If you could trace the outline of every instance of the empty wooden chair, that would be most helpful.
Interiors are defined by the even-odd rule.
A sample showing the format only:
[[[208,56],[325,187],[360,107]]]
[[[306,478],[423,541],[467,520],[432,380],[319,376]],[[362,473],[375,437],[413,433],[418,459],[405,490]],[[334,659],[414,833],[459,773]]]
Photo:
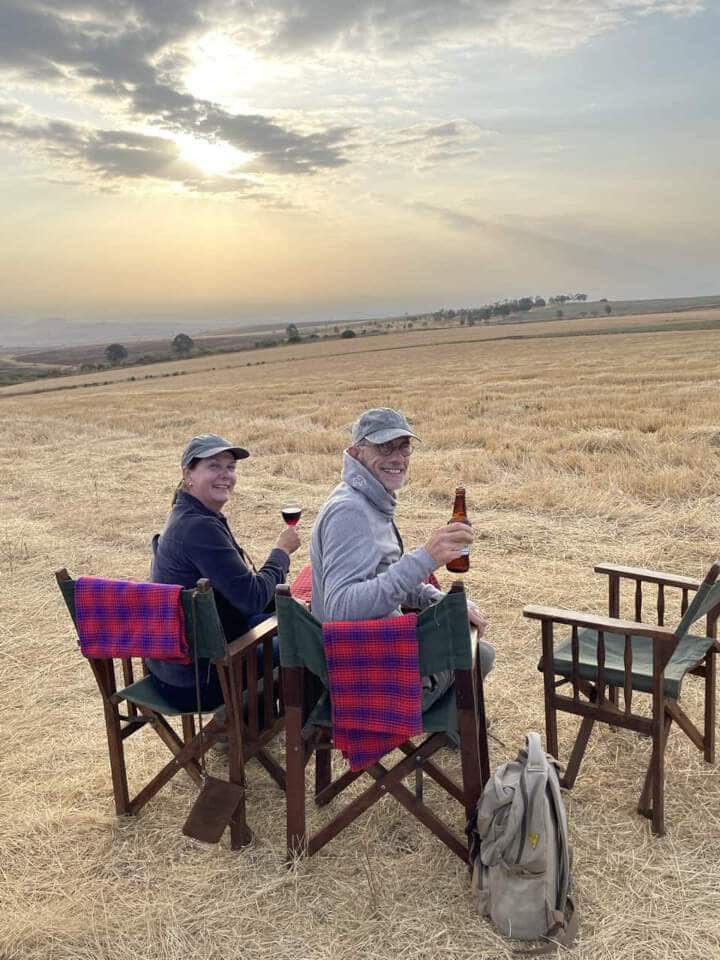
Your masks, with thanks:
[[[424,734],[418,744],[409,739],[398,747],[404,756],[391,767],[378,760],[363,771],[347,770],[332,781],[330,753],[334,746],[327,663],[321,624],[282,585],[275,590],[286,717],[287,771],[287,855],[314,854],[382,797],[391,795],[464,861],[468,858],[467,838],[437,816],[424,801],[422,787],[423,771],[459,802],[462,809],[461,821],[464,826],[474,812],[482,786],[489,776],[489,766],[482,679],[472,643],[462,583],[457,583],[439,603],[417,615],[417,637],[420,673],[424,676],[450,669],[454,671],[455,685],[422,715]],[[315,802],[321,806],[340,796],[349,785],[366,773],[373,783],[337,811],[319,831],[309,836],[306,827],[305,768],[311,757],[315,755]],[[432,762],[433,755],[448,742],[448,734],[459,733],[461,778],[458,783]],[[409,790],[402,781],[410,775],[416,775],[416,792]]]
[[[273,617],[231,642],[227,642],[217,614],[212,588],[208,580],[200,580],[196,588],[183,590],[181,596],[187,642],[192,655],[212,660],[217,668],[225,702],[203,725],[202,737],[195,729],[194,714],[183,714],[165,699],[145,671],[132,657],[88,657],[102,700],[116,813],[120,815],[135,815],[182,769],[200,788],[204,783],[198,759],[222,735],[228,738],[228,780],[240,787],[239,802],[230,822],[231,845],[234,850],[249,842],[252,836],[246,818],[244,763],[255,757],[284,790],[285,771],[266,750],[267,743],[285,726],[278,699],[279,690],[278,671],[273,671],[272,637],[276,631],[276,621]],[[151,727],[174,756],[132,796],[128,781],[125,741],[145,727]],[[72,619],[77,627],[75,601],[76,581],[62,568],[55,576]],[[258,647],[263,643],[263,677],[258,680]],[[180,717],[182,735],[177,733],[169,721]],[[267,696],[263,678],[275,678],[267,686]]]
[[[664,834],[664,770],[666,741],[673,721],[686,734],[708,762],[714,762],[715,738],[715,657],[719,647],[716,638],[716,624],[720,608],[720,561],[714,563],[703,581],[643,569],[601,564],[594,570],[608,577],[608,617],[530,604],[525,607],[523,615],[541,622],[542,656],[539,667],[543,671],[547,748],[556,757],[558,749],[557,711],[578,715],[581,722],[562,783],[569,788],[574,785],[595,721],[632,730],[652,738],[652,753],[637,811],[651,820],[654,833]],[[685,675],[700,676],[704,682],[703,731],[699,729],[678,703]],[[674,629],[664,625],[666,605],[672,592],[676,592],[681,619]],[[632,584],[633,620],[620,619],[622,583]],[[656,623],[643,622],[648,606],[647,592],[655,590]],[[650,715],[637,709],[642,693],[651,697]],[[705,618],[697,633],[689,631]]]

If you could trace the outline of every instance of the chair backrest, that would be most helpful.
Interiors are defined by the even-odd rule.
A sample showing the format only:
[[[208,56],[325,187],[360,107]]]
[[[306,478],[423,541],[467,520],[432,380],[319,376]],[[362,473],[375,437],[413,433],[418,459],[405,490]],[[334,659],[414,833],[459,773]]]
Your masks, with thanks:
[[[440,601],[418,614],[417,630],[420,674],[424,676],[450,670],[472,669],[472,653],[466,600],[462,584],[458,583]],[[286,667],[307,667],[327,685],[327,668],[320,622],[289,594],[283,584],[276,589],[276,602],[281,666]]]
[[[712,565],[705,578],[693,597],[675,632],[678,638],[682,639],[689,631],[693,624],[702,617],[712,613],[715,609],[720,607],[720,583],[717,578],[720,574],[720,561],[715,561]]]
[[[185,621],[186,638],[191,655],[196,644],[199,658],[216,659],[225,656],[226,640],[217,612],[212,588],[207,580],[200,580],[195,588],[184,589],[181,594],[181,600]],[[56,579],[71,617],[77,629],[75,605],[75,582],[64,569],[56,572]]]

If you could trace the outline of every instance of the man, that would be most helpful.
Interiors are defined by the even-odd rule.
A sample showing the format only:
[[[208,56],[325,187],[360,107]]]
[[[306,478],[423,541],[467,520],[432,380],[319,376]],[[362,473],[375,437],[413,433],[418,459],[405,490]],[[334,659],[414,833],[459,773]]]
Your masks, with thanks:
[[[449,523],[436,530],[424,546],[406,554],[394,520],[398,491],[405,484],[415,437],[402,413],[388,408],[378,408],[365,411],[353,426],[351,446],[345,451],[341,482],[333,491],[319,512],[312,532],[310,556],[313,577],[312,592],[312,612],[320,621],[373,619],[401,615],[401,604],[422,610],[444,596],[440,590],[424,582],[432,572],[459,556],[474,537],[472,527],[459,523]],[[485,641],[480,641],[480,663],[484,676],[493,668],[495,649]],[[425,707],[449,686],[451,679],[441,678],[442,690],[438,689],[438,678],[423,678],[426,695],[429,683],[434,697],[423,699]],[[468,603],[469,618],[483,636],[487,621],[473,603]]]

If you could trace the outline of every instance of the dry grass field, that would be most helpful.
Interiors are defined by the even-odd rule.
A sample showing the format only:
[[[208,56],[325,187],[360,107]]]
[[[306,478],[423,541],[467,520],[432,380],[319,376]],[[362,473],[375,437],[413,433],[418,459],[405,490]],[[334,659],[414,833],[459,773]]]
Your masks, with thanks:
[[[232,853],[227,838],[209,849],[184,838],[179,830],[196,794],[190,779],[179,776],[136,819],[120,820],[114,815],[99,698],[52,577],[54,569],[141,579],[148,574],[149,536],[162,525],[178,472],[179,452],[193,433],[214,430],[250,448],[228,515],[238,538],[261,560],[280,528],[279,505],[290,494],[304,501],[303,546],[293,568],[305,562],[311,520],[336,478],[350,423],[368,405],[400,406],[425,441],[413,457],[411,481],[402,493],[397,522],[410,548],[448,518],[454,485],[465,482],[477,538],[466,583],[491,618],[489,637],[498,648],[498,666],[487,685],[494,766],[515,754],[527,729],[544,730],[538,628],[520,615],[527,601],[604,611],[604,583],[591,571],[595,561],[612,561],[700,576],[719,552],[720,430],[715,332],[674,332],[494,342],[485,328],[454,336],[430,331],[349,343],[343,356],[338,343],[277,349],[260,365],[247,366],[248,355],[173,365],[185,375],[37,393],[0,391],[0,571],[4,585],[0,623],[1,768],[0,957],[4,960],[332,960],[472,960],[510,957],[509,947],[476,913],[460,862],[388,798],[310,862],[284,867],[284,798],[260,768],[249,769],[249,815],[257,838],[248,850]],[[583,960],[706,960],[720,949],[720,775],[675,728],[667,749],[666,837],[657,840],[635,810],[650,743],[626,731],[596,730],[573,793],[567,797],[582,939],[572,955]],[[150,734],[128,744],[143,773],[164,756]],[[561,759],[566,758],[576,724],[561,719]],[[690,678],[682,700],[696,718],[701,704]]]

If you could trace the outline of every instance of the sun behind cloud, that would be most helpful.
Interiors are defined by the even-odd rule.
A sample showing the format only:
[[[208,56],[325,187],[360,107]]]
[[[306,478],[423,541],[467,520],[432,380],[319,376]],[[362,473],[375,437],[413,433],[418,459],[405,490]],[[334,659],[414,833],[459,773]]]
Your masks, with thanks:
[[[178,134],[174,137],[179,149],[179,158],[197,167],[208,175],[219,175],[228,174],[245,164],[254,156],[250,153],[242,151],[223,141],[212,141],[196,137],[190,134]]]

